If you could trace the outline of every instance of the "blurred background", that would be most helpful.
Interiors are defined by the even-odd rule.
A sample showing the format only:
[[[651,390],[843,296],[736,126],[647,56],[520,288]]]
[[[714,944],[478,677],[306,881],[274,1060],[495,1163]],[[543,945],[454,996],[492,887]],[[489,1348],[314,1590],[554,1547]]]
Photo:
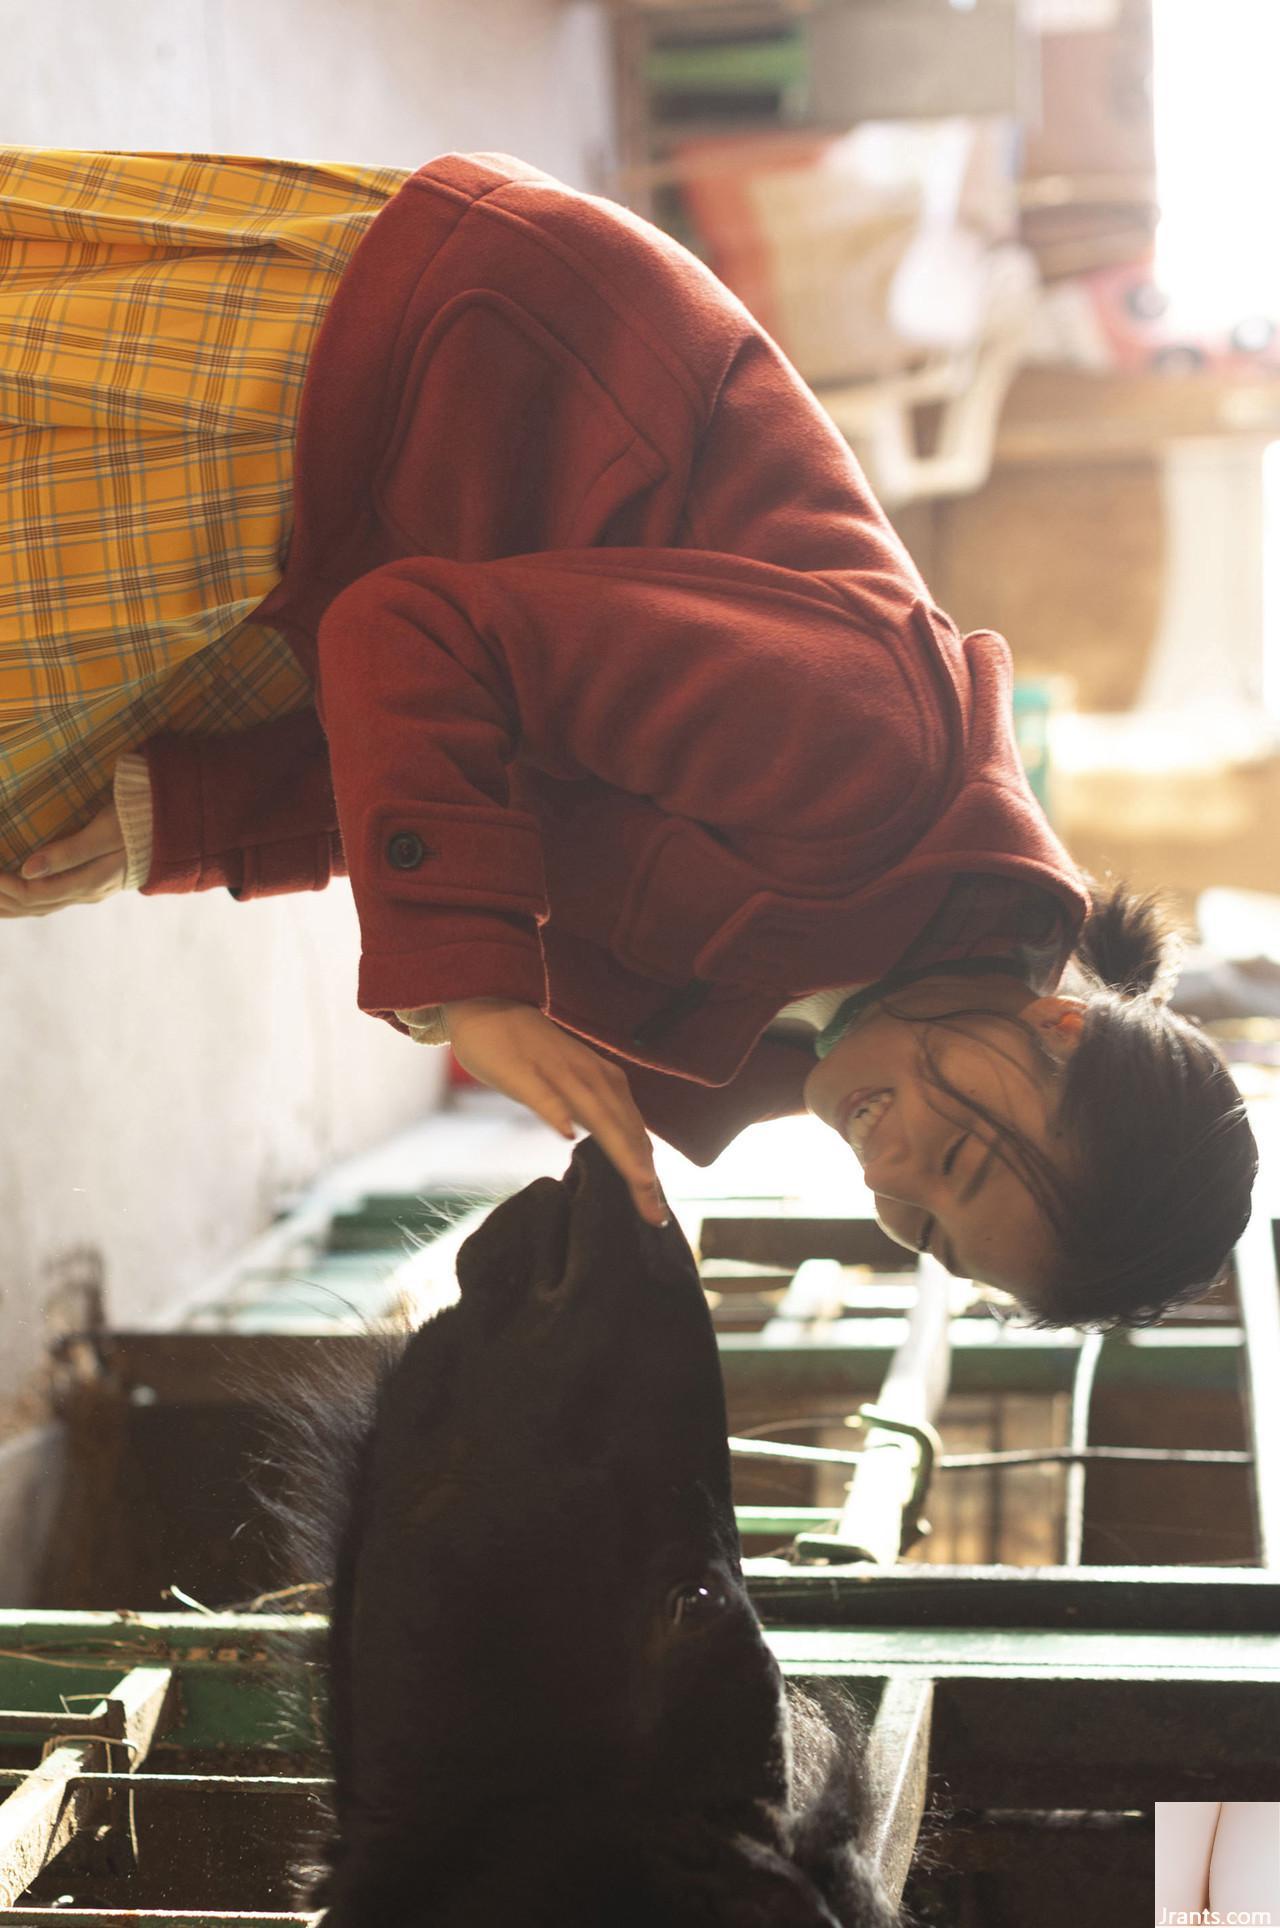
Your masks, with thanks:
[[[51,146],[252,153],[417,166],[447,148],[505,150],[648,215],[702,255],[777,337],[856,450],[942,605],[963,628],[995,627],[1012,643],[1023,754],[1057,829],[1081,863],[1171,890],[1206,948],[1191,959],[1203,1016],[1279,1013],[1280,906],[1274,822],[1280,811],[1280,270],[1271,203],[1280,137],[1268,88],[1280,49],[1280,10],[1262,0],[777,0],[747,5],[586,4],[584,0],[274,0],[47,0],[39,7],[0,0],[5,49],[0,141]],[[123,899],[0,928],[5,1099],[0,1182],[0,1597],[17,1598],[61,1443],[48,1418],[46,1359],[60,1331],[168,1319],[320,1172],[421,1116],[446,1097],[447,1063],[355,1013],[356,926],[345,884],[319,896],[235,906],[222,892],[189,901]],[[1255,1029],[1240,1051],[1265,1062],[1276,1046]]]

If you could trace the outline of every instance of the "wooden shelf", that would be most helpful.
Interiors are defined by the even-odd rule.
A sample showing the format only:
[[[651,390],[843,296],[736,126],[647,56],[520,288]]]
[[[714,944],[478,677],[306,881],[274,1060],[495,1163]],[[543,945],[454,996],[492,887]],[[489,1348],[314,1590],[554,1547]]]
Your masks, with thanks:
[[[1067,461],[1122,462],[1157,452],[1170,443],[1181,439],[1243,436],[1263,443],[1280,438],[1280,370],[1239,374],[1163,375],[1148,371],[1096,373],[1064,367],[1038,366],[1024,369],[1012,384],[1002,415],[996,446],[997,463]]]

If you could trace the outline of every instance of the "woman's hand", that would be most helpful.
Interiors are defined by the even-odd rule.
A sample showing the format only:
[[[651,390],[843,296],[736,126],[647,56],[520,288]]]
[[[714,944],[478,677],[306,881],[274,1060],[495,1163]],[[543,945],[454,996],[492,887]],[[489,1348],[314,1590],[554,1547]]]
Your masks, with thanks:
[[[657,1181],[651,1144],[623,1071],[602,1058],[531,1005],[500,999],[477,998],[443,1005],[444,1021],[458,1062],[479,1081],[517,1100],[569,1139],[576,1123],[593,1134],[629,1186],[638,1211],[650,1224],[663,1224],[669,1215]]]
[[[82,828],[28,856],[17,874],[0,872],[0,918],[44,915],[68,905],[97,902],[122,889],[126,871],[126,855],[123,835],[114,803],[109,803]]]

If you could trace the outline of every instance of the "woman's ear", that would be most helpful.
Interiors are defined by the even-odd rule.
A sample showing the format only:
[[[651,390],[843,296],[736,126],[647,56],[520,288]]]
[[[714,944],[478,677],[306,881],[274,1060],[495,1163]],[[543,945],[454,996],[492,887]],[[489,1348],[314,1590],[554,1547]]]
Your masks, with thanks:
[[[1036,1031],[1045,1050],[1060,1063],[1065,1063],[1071,1056],[1080,1040],[1088,1001],[1081,998],[1055,995],[1038,998],[1025,1005],[1018,1016]]]

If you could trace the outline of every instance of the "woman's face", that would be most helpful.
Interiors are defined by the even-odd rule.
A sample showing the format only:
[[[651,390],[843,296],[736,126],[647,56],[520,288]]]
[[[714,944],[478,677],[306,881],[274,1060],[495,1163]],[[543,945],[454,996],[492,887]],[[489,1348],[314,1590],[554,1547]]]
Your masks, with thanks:
[[[1019,1174],[1016,1156],[1005,1163],[991,1127],[970,1108],[937,1089],[924,1054],[926,1042],[939,1076],[966,1099],[974,1099],[1054,1161],[1065,1166],[1065,1146],[1054,1125],[1060,1067],[1078,1040],[1084,1005],[1074,998],[1036,998],[1014,979],[971,980],[959,991],[953,979],[922,980],[889,999],[892,1009],[910,1014],[910,1021],[874,1005],[809,1075],[805,1087],[806,1107],[850,1144],[874,1195],[878,1220],[890,1237],[913,1250],[927,1249],[957,1276],[985,1281],[1031,1303],[1044,1294],[1052,1274],[1056,1246],[1046,1217]],[[961,1002],[983,1007],[955,1015]]]

